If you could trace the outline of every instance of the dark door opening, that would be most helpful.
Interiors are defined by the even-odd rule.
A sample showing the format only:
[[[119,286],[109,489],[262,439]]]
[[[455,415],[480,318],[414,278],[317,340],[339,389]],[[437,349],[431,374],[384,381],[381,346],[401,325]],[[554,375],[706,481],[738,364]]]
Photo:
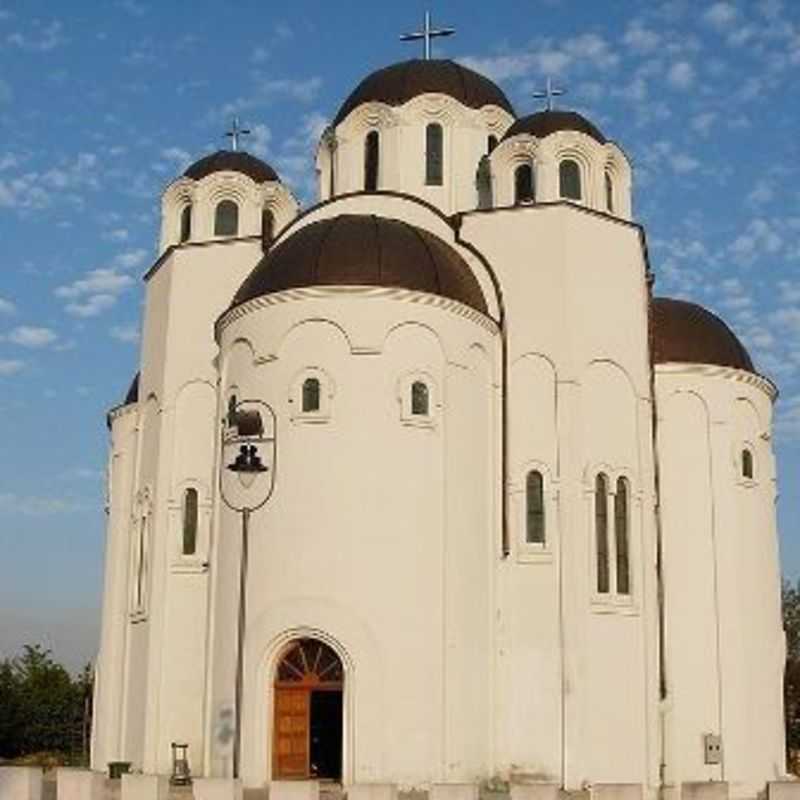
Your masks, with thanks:
[[[321,690],[311,692],[310,715],[310,773],[319,778],[337,780],[341,780],[342,750],[342,691]]]
[[[273,777],[280,779],[302,779],[315,778],[339,781],[342,777],[343,703],[344,673],[341,661],[331,648],[317,639],[300,639],[292,643],[279,662],[274,687],[275,691],[273,741]]]

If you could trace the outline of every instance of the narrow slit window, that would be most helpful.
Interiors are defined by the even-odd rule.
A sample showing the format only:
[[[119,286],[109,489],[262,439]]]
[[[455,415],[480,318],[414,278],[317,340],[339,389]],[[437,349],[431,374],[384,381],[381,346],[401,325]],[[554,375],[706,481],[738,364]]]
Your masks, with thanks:
[[[191,237],[192,209],[192,204],[187,204],[182,210],[181,214],[180,229],[180,243],[188,241]]]
[[[515,204],[529,203],[534,200],[534,181],[533,168],[531,164],[522,164],[516,168],[514,175],[515,177]]]
[[[134,610],[141,611],[144,605],[144,596],[146,580],[146,546],[147,516],[140,517],[137,533],[135,560]]]
[[[605,176],[606,208],[609,213],[614,213],[613,185],[613,181],[611,175],[606,171]]]
[[[189,488],[184,492],[183,505],[183,527],[182,550],[183,555],[194,555],[196,551],[198,520],[198,491],[194,488]]]
[[[615,529],[616,563],[616,590],[618,595],[630,595],[629,521],[629,486],[626,479],[621,478],[617,481],[616,492],[614,499]]]
[[[496,135],[492,134],[487,137],[487,154],[491,154],[496,147],[498,143],[498,139]]]
[[[559,172],[560,196],[565,199],[580,200],[582,199],[581,177],[579,165],[575,160],[567,159],[560,162]]]
[[[238,222],[239,210],[237,204],[230,200],[222,200],[216,207],[215,213],[214,236],[236,236],[238,232]]]
[[[411,414],[417,416],[428,416],[430,412],[430,400],[428,387],[423,381],[414,381],[411,387]]]
[[[370,192],[377,191],[378,185],[379,169],[380,151],[379,134],[377,130],[372,130],[367,135],[365,140],[364,163],[364,190]]]
[[[318,378],[311,377],[304,380],[302,387],[302,409],[303,413],[316,412],[320,410],[321,390],[321,385]]]
[[[426,128],[426,185],[442,185],[443,181],[443,133],[442,126],[437,123],[429,123]]]
[[[742,472],[742,476],[747,479],[754,479],[754,465],[752,452],[746,448],[742,450],[741,464]]]
[[[274,237],[274,215],[270,209],[266,208],[262,210],[262,228],[261,232],[262,238],[262,249],[265,253],[269,249]]]
[[[478,199],[478,208],[483,209],[492,208],[493,202],[491,164],[489,157],[484,154],[479,161],[476,173],[476,184]]]
[[[610,574],[608,528],[608,480],[605,474],[600,473],[596,478],[595,493],[595,530],[596,540],[597,592],[601,594],[608,594],[610,590]]]
[[[534,544],[545,544],[546,538],[544,496],[544,485],[542,473],[535,470],[528,473],[526,481],[526,542]]]

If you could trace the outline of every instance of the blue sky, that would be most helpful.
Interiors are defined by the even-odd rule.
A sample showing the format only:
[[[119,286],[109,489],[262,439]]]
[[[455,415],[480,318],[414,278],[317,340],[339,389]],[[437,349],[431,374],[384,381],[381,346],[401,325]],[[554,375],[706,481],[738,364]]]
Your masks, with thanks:
[[[235,112],[253,131],[246,148],[270,161],[307,206],[311,201],[315,137],[352,88],[372,69],[419,54],[419,45],[400,43],[398,34],[420,28],[425,4],[344,4],[236,2],[153,3],[148,0],[62,3],[0,0],[0,467],[0,654],[12,654],[23,642],[43,641],[72,666],[91,657],[97,644],[104,527],[102,476],[106,452],[105,411],[120,401],[137,366],[143,273],[155,255],[160,191],[192,160],[225,144],[222,135]],[[499,81],[521,114],[538,108],[530,93],[551,76],[569,91],[560,104],[584,112],[625,149],[634,163],[635,217],[646,226],[658,293],[691,298],[720,313],[746,342],[760,369],[781,386],[775,437],[780,477],[779,521],[785,575],[800,578],[800,496],[800,4],[786,0],[733,0],[721,2],[533,0],[496,5],[442,2],[430,7],[436,23],[456,26],[457,36],[437,43],[436,55],[459,59]]]

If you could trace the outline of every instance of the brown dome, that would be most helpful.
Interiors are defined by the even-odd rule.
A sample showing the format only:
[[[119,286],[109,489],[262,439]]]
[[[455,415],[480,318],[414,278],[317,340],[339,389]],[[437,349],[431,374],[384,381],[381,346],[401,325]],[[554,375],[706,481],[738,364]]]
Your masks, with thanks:
[[[605,144],[607,140],[598,128],[583,116],[575,112],[550,110],[536,113],[516,120],[504,135],[503,141],[519,134],[529,134],[541,139],[555,132],[567,130],[579,131],[593,138],[601,144]]]
[[[321,286],[372,286],[397,287],[439,295],[458,301],[486,314],[486,303],[478,282],[467,263],[453,248],[435,235],[399,220],[367,215],[345,214],[308,224],[276,245],[254,269],[238,290],[232,305],[237,305],[260,296],[298,287]]]
[[[667,298],[654,298],[651,307],[651,323],[653,335],[653,359],[655,364],[671,362],[709,364],[736,368],[755,373],[754,365],[747,351],[733,332],[723,320],[701,306],[689,302]]]
[[[262,183],[280,180],[279,176],[270,165],[245,152],[220,150],[197,161],[185,170],[184,176],[195,180],[199,180],[211,174],[222,171],[234,171],[247,175],[257,183]]]
[[[466,106],[477,109],[489,105],[499,106],[514,116],[514,109],[502,90],[487,78],[451,60],[433,60],[413,59],[389,66],[372,73],[361,82],[345,101],[337,113],[333,124],[337,125],[345,119],[349,113],[362,104],[373,101],[382,102],[392,106],[400,105],[419,95],[427,93],[441,93],[451,96]]]

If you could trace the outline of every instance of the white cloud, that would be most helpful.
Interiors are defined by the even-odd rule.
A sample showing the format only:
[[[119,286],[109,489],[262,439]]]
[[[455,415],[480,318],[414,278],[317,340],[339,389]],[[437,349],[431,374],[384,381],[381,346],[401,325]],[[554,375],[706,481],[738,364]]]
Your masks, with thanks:
[[[55,20],[45,25],[39,23],[35,32],[30,34],[26,34],[18,31],[8,35],[6,40],[8,44],[19,47],[21,49],[34,52],[46,52],[54,49],[66,41],[63,32],[63,24],[59,21]]]
[[[715,28],[720,29],[725,28],[734,22],[737,17],[737,9],[732,3],[719,1],[715,3],[707,9],[703,16],[704,20]]]
[[[123,242],[129,240],[129,231],[124,228],[115,228],[103,234],[103,238],[109,241],[118,242]]]
[[[675,88],[683,90],[690,88],[694,84],[695,76],[695,72],[694,68],[690,62],[683,60],[673,64],[669,70],[667,76],[668,83]]]
[[[111,328],[110,333],[111,337],[121,342],[135,344],[140,340],[140,334],[138,326],[131,324],[129,325],[115,326]]]
[[[771,223],[761,218],[757,218],[750,221],[744,233],[736,237],[729,247],[730,254],[737,262],[744,265],[752,263],[757,257],[763,254],[775,254],[783,248],[783,239]]]
[[[674,171],[679,174],[683,174],[692,172],[700,166],[700,162],[696,159],[684,153],[677,153],[670,158],[670,163]]]
[[[84,302],[74,302],[70,303],[65,306],[65,311],[70,314],[82,318],[87,318],[99,315],[113,306],[116,302],[116,296],[108,294],[98,294],[89,296]]]
[[[134,283],[132,277],[117,272],[111,269],[101,268],[87,272],[85,277],[65,286],[61,286],[55,289],[55,296],[65,299],[73,299],[92,294],[118,294]]]
[[[691,123],[692,129],[704,136],[708,136],[717,117],[716,113],[707,111],[696,115],[692,118]]]
[[[0,494],[0,513],[10,513],[31,516],[42,516],[76,512],[86,510],[86,504],[69,497],[25,496],[21,496],[14,493],[4,492]]]
[[[658,47],[661,40],[659,33],[651,29],[647,28],[639,21],[632,21],[627,28],[623,40],[624,44],[634,50],[641,52],[650,52],[654,50]]]
[[[17,373],[24,368],[24,362],[20,360],[6,359],[0,359],[0,377],[9,376]]]
[[[148,257],[148,251],[144,249],[140,248],[122,252],[115,257],[113,261],[114,266],[120,269],[127,270],[131,270],[139,267],[145,263]]]
[[[18,326],[7,335],[6,339],[11,342],[18,345],[30,348],[36,348],[45,347],[56,342],[59,336],[52,329],[44,327],[26,326]]]
[[[256,124],[251,127],[251,136],[247,142],[247,149],[257,156],[263,159],[267,157],[272,136],[270,129],[265,124]]]
[[[758,207],[769,203],[774,197],[774,190],[767,180],[761,178],[756,184],[752,191],[747,196],[747,203],[752,206]]]
[[[0,314],[13,314],[16,309],[15,305],[10,301],[1,297],[0,298]]]
[[[186,169],[192,161],[191,156],[187,151],[177,147],[170,147],[161,150],[161,158],[165,160],[169,165],[174,165],[176,170],[181,172]]]

